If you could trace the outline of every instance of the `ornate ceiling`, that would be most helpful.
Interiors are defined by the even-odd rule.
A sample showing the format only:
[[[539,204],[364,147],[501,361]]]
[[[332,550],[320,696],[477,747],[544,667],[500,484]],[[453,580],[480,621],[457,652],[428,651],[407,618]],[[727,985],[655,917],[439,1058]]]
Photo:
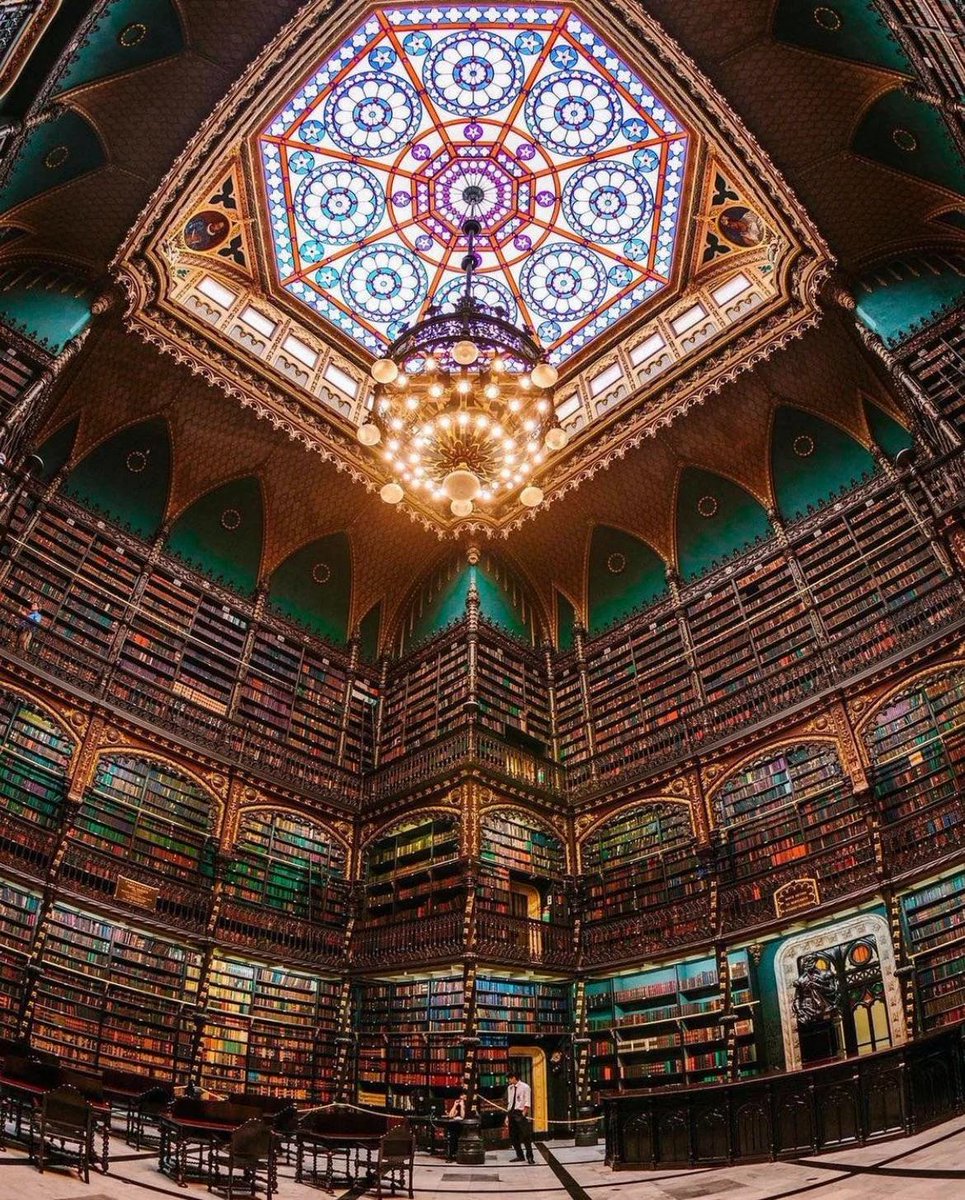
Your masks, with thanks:
[[[77,30],[78,10],[47,0],[40,7],[40,68],[30,42],[15,45],[3,67],[28,65],[10,92],[8,109],[28,114],[53,91],[59,107],[26,141],[20,161],[37,161],[64,144],[70,152],[62,168],[37,170],[31,188],[10,191],[10,162],[0,183],[0,267],[14,279],[25,266],[70,267],[96,296],[121,245],[135,308],[105,316],[69,375],[37,441],[77,420],[71,463],[152,414],[171,427],[172,471],[165,518],[169,525],[197,499],[235,479],[257,478],[264,500],[261,578],[315,538],[344,530],[351,544],[353,624],[381,599],[385,629],[419,577],[453,552],[443,524],[415,511],[391,512],[376,499],[377,472],[351,436],[363,401],[368,351],[282,287],[277,274],[259,135],[371,11],[360,6],[283,0],[105,0]],[[546,612],[564,594],[584,620],[591,531],[606,525],[642,539],[674,565],[679,480],[686,467],[717,473],[768,507],[777,497],[769,448],[777,408],[784,403],[816,414],[870,446],[862,396],[889,401],[842,316],[831,314],[797,337],[819,315],[812,292],[829,249],[851,279],[898,254],[965,247],[965,204],[951,173],[933,169],[943,154],[932,105],[904,101],[913,73],[869,0],[741,0],[621,0],[581,6],[585,18],[687,132],[688,144],[674,256],[666,286],[565,361],[558,399],[575,435],[567,456],[555,460],[551,501],[521,526],[509,511],[484,530],[458,527],[463,543],[497,535],[496,547],[531,585]],[[764,225],[760,244],[748,247],[726,238],[719,217],[733,204],[750,210]],[[206,249],[187,248],[187,222],[210,209],[228,235]],[[917,149],[899,147],[887,114],[898,105]],[[742,274],[754,287],[719,305],[712,293]],[[698,303],[708,316],[679,334],[671,324]],[[248,309],[276,325],[269,337],[239,318]],[[120,16],[147,26],[146,37],[131,47]],[[825,29],[814,13],[833,8],[840,24]],[[60,21],[63,52],[44,47]],[[213,299],[200,288],[206,275],[217,285]],[[574,231],[560,201],[559,226]]]
[[[480,285],[489,301],[534,332],[563,375],[555,397],[557,419],[571,437],[566,449],[548,457],[536,480],[550,501],[720,387],[721,381],[797,336],[817,319],[817,287],[833,261],[803,209],[750,134],[657,25],[647,20],[620,31],[621,55],[599,34],[613,19],[593,0],[575,6],[384,8],[345,3],[320,27],[321,4],[308,4],[247,72],[208,121],[144,213],[114,264],[129,296],[129,327],[178,355],[314,450],[343,463],[371,491],[388,481],[382,456],[360,448],[353,436],[373,401],[368,366],[410,322],[450,303],[459,287],[467,187],[480,189]],[[490,536],[517,527],[528,515],[514,492],[463,522],[414,495],[403,504],[428,528]]]

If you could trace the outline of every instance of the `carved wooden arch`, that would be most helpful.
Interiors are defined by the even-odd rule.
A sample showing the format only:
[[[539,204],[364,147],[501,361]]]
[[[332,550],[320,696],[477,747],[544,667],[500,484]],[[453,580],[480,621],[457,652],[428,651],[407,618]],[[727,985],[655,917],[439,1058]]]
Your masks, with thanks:
[[[577,869],[581,874],[584,870],[583,855],[585,845],[596,832],[605,824],[641,809],[669,805],[686,808],[689,815],[691,840],[696,844],[698,836],[694,818],[693,802],[689,799],[678,796],[660,794],[652,796],[638,798],[600,815],[587,816],[587,822],[582,829],[577,825],[576,849],[578,858]]]
[[[493,799],[489,802],[484,802],[479,808],[479,822],[481,834],[487,816],[499,812],[519,818],[525,827],[528,823],[557,838],[562,846],[567,871],[571,869],[571,854],[567,827],[555,818],[521,809],[519,805],[502,799]]]
[[[220,833],[225,814],[226,802],[213,788],[211,782],[198,772],[158,753],[133,744],[118,743],[100,745],[91,756],[87,779],[82,783],[85,792],[92,782],[96,773],[97,767],[101,760],[106,758],[127,757],[160,765],[174,773],[191,781],[202,791],[211,803],[213,820],[210,834],[211,838],[217,838]]]
[[[17,697],[26,707],[33,707],[53,721],[71,744],[71,761],[75,761],[75,755],[80,746],[83,735],[89,722],[87,716],[73,711],[68,714],[4,678],[0,682],[0,692],[5,692]],[[74,728],[69,716],[74,717],[78,725],[84,726],[78,730]]]
[[[228,844],[231,850],[235,849],[244,819],[248,816],[260,813],[281,814],[302,819],[308,824],[316,827],[340,845],[345,853],[345,878],[348,878],[351,861],[352,843],[350,826],[347,830],[339,830],[334,824],[291,805],[285,804],[273,804],[259,801],[238,807],[231,824],[231,838]]]
[[[82,463],[92,454],[117,436],[128,430],[155,422],[160,422],[166,427],[170,448],[170,468],[168,480],[168,492],[170,492],[176,468],[175,459],[175,431],[167,409],[161,409],[143,413],[112,427],[97,438],[88,443],[84,442],[84,406],[75,410],[74,415],[59,425],[58,429],[62,428],[72,420],[80,418],[69,456],[64,465],[67,472],[71,472]],[[165,509],[168,505],[166,496]]]
[[[872,766],[872,761],[868,739],[871,725],[884,708],[893,702],[904,693],[910,693],[929,680],[936,680],[945,675],[959,673],[965,676],[965,658],[955,658],[940,664],[934,664],[915,673],[889,688],[871,702],[855,723],[856,738],[866,766]]]
[[[708,788],[706,799],[709,812],[716,825],[715,807],[719,794],[737,773],[785,749],[804,746],[833,744],[843,777],[847,781],[848,775],[846,760],[839,737],[805,731],[796,737],[785,737],[747,754],[730,767]]]
[[[392,818],[385,824],[371,822],[362,829],[359,845],[360,863],[373,841],[380,837],[388,836],[394,831],[405,825],[425,817],[439,816],[451,819],[457,828],[460,828],[462,819],[458,810],[440,805],[431,805],[418,808]]]

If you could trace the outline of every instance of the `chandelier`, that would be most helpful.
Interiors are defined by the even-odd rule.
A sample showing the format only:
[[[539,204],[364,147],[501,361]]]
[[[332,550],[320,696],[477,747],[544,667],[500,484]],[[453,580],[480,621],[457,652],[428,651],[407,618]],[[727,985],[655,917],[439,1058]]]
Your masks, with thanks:
[[[385,502],[397,505],[407,492],[438,503],[447,503],[454,517],[462,518],[516,492],[522,505],[534,508],[543,501],[543,492],[532,480],[549,453],[565,448],[569,435],[556,424],[551,394],[559,376],[528,329],[513,325],[506,312],[474,296],[475,273],[482,263],[475,246],[483,228],[472,214],[460,226],[468,250],[460,263],[465,283],[460,297],[446,312],[434,301],[421,321],[401,333],[370,369],[376,388],[370,417],[357,431],[358,440],[367,447],[378,447],[392,479],[379,492]],[[463,190],[462,198],[470,215],[484,200],[482,188],[472,183]]]

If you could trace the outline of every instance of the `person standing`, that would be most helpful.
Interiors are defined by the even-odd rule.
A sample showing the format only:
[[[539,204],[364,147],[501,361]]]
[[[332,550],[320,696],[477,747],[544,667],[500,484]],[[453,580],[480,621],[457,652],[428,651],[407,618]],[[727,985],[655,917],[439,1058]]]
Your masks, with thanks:
[[[447,1162],[454,1161],[457,1157],[459,1139],[462,1129],[463,1122],[467,1116],[466,1107],[468,1100],[468,1092],[464,1089],[446,1111],[447,1124],[446,1128],[447,1146]]]
[[[532,1140],[532,1092],[530,1086],[519,1078],[515,1072],[509,1072],[508,1077],[507,1102],[507,1116],[510,1140],[515,1151],[515,1161],[524,1161],[524,1146],[525,1148],[525,1160],[530,1164],[534,1163]]]
[[[18,627],[17,645],[22,652],[28,651],[34,632],[41,626],[43,615],[38,605],[36,596],[30,598],[22,611]]]

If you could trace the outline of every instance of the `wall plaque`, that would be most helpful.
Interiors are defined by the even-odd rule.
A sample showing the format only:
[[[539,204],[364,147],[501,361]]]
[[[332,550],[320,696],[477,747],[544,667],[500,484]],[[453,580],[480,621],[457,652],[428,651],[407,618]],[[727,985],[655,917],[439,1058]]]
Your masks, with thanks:
[[[115,892],[115,899],[132,906],[152,911],[155,910],[160,889],[123,876],[119,876],[116,881]]]

